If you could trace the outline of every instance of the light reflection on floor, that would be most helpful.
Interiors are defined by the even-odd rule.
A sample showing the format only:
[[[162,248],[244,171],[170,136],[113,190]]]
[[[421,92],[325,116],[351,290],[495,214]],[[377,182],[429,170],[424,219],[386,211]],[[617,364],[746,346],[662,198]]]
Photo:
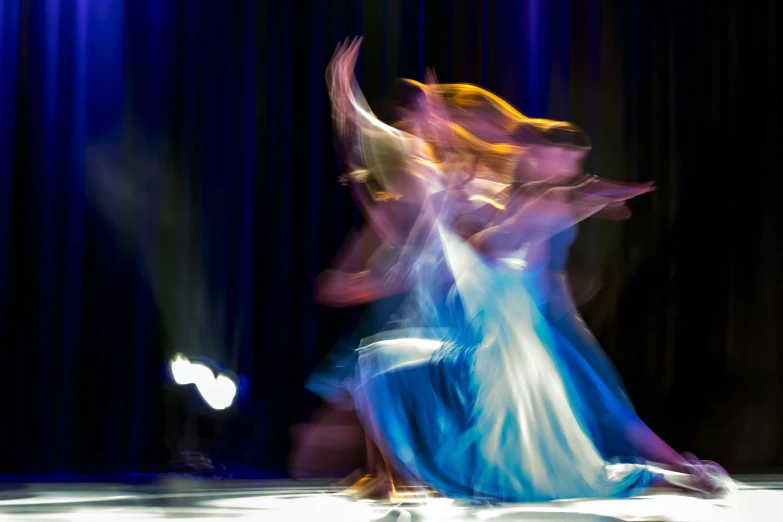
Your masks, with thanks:
[[[140,521],[175,519],[185,521],[245,520],[282,521],[461,521],[548,521],[579,522],[638,521],[701,522],[770,522],[783,520],[783,483],[759,476],[739,484],[739,489],[727,498],[707,499],[661,492],[623,500],[564,501],[541,504],[504,505],[476,502],[472,505],[439,498],[420,499],[402,503],[355,501],[341,495],[339,490],[325,485],[284,482],[267,482],[255,483],[218,481],[168,480],[145,486],[101,485],[31,485],[0,488],[0,521]]]

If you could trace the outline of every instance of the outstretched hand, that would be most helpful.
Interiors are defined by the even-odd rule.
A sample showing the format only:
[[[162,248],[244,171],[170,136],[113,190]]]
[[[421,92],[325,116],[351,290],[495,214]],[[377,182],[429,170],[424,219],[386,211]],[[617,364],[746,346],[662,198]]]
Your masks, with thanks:
[[[337,270],[327,270],[316,278],[314,299],[317,303],[337,307],[346,307],[358,305],[371,301],[378,292],[378,285],[370,277],[368,272],[350,273]]]
[[[617,221],[626,219],[631,216],[631,212],[627,205],[627,201],[643,194],[653,191],[655,187],[652,182],[636,183],[609,180],[595,176],[589,176],[589,182],[581,185],[575,192],[574,204],[588,207],[600,205],[599,209],[592,214],[594,218]]]
[[[357,108],[368,110],[359,90],[355,85],[354,71],[362,39],[357,38],[338,44],[326,71],[326,80],[333,106],[333,117],[339,132],[345,132],[349,120]]]
[[[407,289],[406,284],[392,284],[388,281],[368,271],[353,273],[334,270],[326,270],[316,280],[314,296],[316,303],[336,307],[345,307],[356,306],[401,293]]]
[[[656,189],[653,182],[626,182],[601,178],[597,176],[589,176],[586,183],[581,184],[578,189],[581,194],[587,196],[601,197],[615,202],[626,201],[652,191]]]

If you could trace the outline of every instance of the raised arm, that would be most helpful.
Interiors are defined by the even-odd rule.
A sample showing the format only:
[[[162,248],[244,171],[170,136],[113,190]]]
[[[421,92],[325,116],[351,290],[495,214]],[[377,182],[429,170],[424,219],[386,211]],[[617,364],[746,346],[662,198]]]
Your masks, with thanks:
[[[600,186],[606,181],[590,175],[577,185],[548,187],[544,182],[528,183],[520,187],[512,197],[507,208],[499,213],[495,221],[485,230],[471,238],[471,243],[482,252],[500,254],[517,249],[523,243],[537,244],[547,241],[556,235],[609,208],[622,210],[625,201],[654,189],[652,184],[616,185],[610,183]]]
[[[392,198],[422,201],[437,182],[438,170],[433,160],[430,146],[420,138],[384,123],[376,117],[365,100],[354,75],[354,69],[358,56],[361,40],[357,39],[338,47],[327,69],[326,79],[331,101],[336,140],[343,157],[347,173],[344,177],[350,182],[372,183],[372,199],[385,200]]]
[[[413,283],[411,272],[424,249],[432,243],[436,229],[435,227],[444,196],[441,192],[428,199],[421,207],[414,223],[404,231],[408,233],[398,247],[383,242],[371,225],[365,225],[361,232],[350,237],[333,268],[320,275],[316,285],[316,297],[319,302],[333,306],[352,306],[369,302],[408,291]]]

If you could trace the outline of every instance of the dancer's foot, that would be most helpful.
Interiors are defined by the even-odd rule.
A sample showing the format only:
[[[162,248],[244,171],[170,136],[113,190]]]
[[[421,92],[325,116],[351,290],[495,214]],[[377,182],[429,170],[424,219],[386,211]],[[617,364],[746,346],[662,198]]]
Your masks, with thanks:
[[[366,474],[342,492],[342,494],[357,499],[367,499],[378,500],[391,498],[394,490],[393,484],[387,474],[384,473],[379,475]]]
[[[703,461],[694,466],[698,486],[707,494],[711,496],[722,497],[728,495],[732,489],[732,481],[725,469],[714,462],[708,461]]]
[[[429,498],[439,495],[435,491],[428,488],[408,488],[399,481],[394,479],[389,473],[383,473],[379,475],[366,475],[357,481],[343,492],[343,494],[359,499],[386,500],[393,502],[411,502],[425,498]]]
[[[419,502],[429,498],[439,498],[440,494],[436,491],[432,489],[423,487],[419,488],[401,488],[393,487],[390,497],[390,500],[394,502],[404,502],[408,503],[413,502]]]
[[[345,492],[356,499],[368,500],[385,500],[392,499],[394,494],[394,487],[392,482],[386,473],[380,475],[364,477]]]
[[[710,461],[700,461],[693,454],[685,453],[681,456],[688,462],[682,468],[677,470],[681,473],[667,479],[670,485],[676,488],[682,489],[714,497],[720,497],[728,495],[731,491],[732,482],[726,470],[714,462]]]
[[[382,499],[388,500],[395,503],[418,503],[427,498],[431,498],[438,495],[435,491],[428,488],[409,487],[402,479],[396,478],[390,473],[386,473],[374,484],[369,498]]]
[[[334,486],[341,488],[348,488],[353,486],[364,479],[366,477],[370,476],[361,469],[357,469],[345,477],[336,482]]]
[[[354,482],[345,490],[344,490],[343,494],[347,495],[352,496],[362,497],[363,493],[367,487],[370,482],[376,478],[376,476],[368,474],[363,476]]]

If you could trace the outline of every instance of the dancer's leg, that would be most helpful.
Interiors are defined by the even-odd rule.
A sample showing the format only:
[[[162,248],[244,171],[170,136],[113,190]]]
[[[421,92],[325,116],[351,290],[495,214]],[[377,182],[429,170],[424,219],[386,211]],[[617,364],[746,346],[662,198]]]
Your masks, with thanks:
[[[356,495],[362,497],[366,495],[366,491],[370,483],[378,476],[382,474],[382,461],[377,448],[365,431],[365,446],[366,458],[365,469],[366,473],[357,481],[350,486],[346,491],[347,494]]]
[[[721,477],[728,477],[724,470],[716,465],[708,463],[705,465],[695,461],[691,462],[678,453],[655,434],[651,429],[641,422],[630,423],[627,430],[630,441],[638,448],[641,456],[649,460],[669,467],[679,474],[671,474],[661,478],[659,485],[692,491],[696,490],[710,495],[724,494],[730,489],[727,482]]]
[[[376,476],[381,475],[385,472],[385,460],[377,446],[369,436],[365,432],[365,438],[367,458],[367,468],[368,474]]]
[[[349,488],[346,493],[364,498],[373,498],[389,496],[393,490],[390,468],[387,464],[388,460],[384,455],[369,433],[373,428],[369,419],[365,419],[366,470],[366,474]]]
[[[381,498],[402,499],[406,496],[400,493],[396,488],[407,485],[404,478],[394,466],[393,462],[388,455],[388,448],[385,452],[365,431],[367,463],[367,474],[348,489],[347,493],[364,498]],[[371,429],[370,425],[365,427]]]

